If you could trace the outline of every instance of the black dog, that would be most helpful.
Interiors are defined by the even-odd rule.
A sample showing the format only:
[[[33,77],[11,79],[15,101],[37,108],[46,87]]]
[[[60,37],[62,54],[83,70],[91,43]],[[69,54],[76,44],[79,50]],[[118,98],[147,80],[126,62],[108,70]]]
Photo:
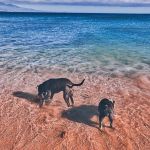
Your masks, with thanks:
[[[114,107],[115,101],[104,98],[104,99],[101,100],[98,107],[99,115],[99,126],[102,130],[102,122],[104,118],[104,117],[108,116],[110,123],[110,127],[112,128],[113,119],[114,111]]]
[[[56,93],[63,91],[63,97],[68,107],[70,106],[69,99],[71,99],[72,105],[74,104],[73,97],[73,93],[71,89],[74,86],[81,86],[84,82],[85,78],[81,83],[77,84],[72,83],[69,79],[65,78],[53,78],[55,79],[50,79],[37,86],[38,88],[38,96],[40,99],[40,107],[44,106],[43,105],[43,102],[50,97],[50,101],[48,102],[51,102],[54,95]]]

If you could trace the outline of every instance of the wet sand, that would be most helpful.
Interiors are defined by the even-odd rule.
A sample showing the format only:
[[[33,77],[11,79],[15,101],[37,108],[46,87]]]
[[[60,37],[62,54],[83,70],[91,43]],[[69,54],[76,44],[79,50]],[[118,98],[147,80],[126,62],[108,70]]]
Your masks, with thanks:
[[[150,102],[150,74],[136,74],[130,78],[120,76],[116,77],[100,76],[96,76],[71,74],[54,74],[47,70],[35,71],[37,70],[21,70],[7,71],[1,70],[0,75],[0,149],[3,150],[48,150],[111,150],[150,150],[150,108],[149,110]],[[37,91],[36,86],[42,82],[53,77],[67,77],[73,81],[78,83],[80,81],[85,77],[86,79],[85,83],[80,87],[74,87],[74,96],[75,106],[68,108],[64,101],[61,93],[55,95],[51,104],[47,105],[40,109],[36,97]],[[97,107],[99,100],[106,97],[116,100],[114,125],[115,129],[111,129],[108,127],[109,123],[107,119],[105,119],[105,126],[101,132],[98,128],[98,116]]]

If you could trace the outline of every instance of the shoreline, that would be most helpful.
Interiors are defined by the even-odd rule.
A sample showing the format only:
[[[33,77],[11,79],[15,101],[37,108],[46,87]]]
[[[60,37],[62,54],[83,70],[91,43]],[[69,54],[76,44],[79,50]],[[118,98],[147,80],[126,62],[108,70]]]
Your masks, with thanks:
[[[37,73],[30,70],[24,72],[15,70],[14,72],[10,72],[7,74],[0,74],[0,88],[2,89],[0,93],[0,111],[1,109],[0,118],[0,148],[9,149],[13,148],[18,149],[37,149],[35,148],[53,149],[74,149],[75,144],[77,150],[82,148],[83,149],[104,149],[139,149],[143,150],[148,149],[149,143],[148,138],[150,134],[149,125],[150,122],[149,117],[150,111],[148,111],[150,94],[149,95],[150,85],[150,78],[149,74],[135,76],[131,78],[123,77],[117,77],[113,78],[105,76],[100,76],[90,77],[90,75],[86,76],[85,82],[82,86],[73,88],[74,92],[74,96],[75,106],[68,108],[62,97],[62,93],[56,94],[51,104],[47,106],[47,105],[40,109],[37,102],[34,101],[37,91],[36,86],[40,83],[50,78],[61,77],[68,77],[73,82],[80,82],[85,76],[76,74],[50,74],[50,70],[44,71],[43,70]],[[98,124],[97,107],[100,99],[105,98],[113,98],[116,102],[115,109],[115,118],[114,123],[115,131],[105,127],[103,133],[98,130]],[[20,95],[14,95],[13,92],[20,92]],[[104,125],[108,124],[107,118]]]

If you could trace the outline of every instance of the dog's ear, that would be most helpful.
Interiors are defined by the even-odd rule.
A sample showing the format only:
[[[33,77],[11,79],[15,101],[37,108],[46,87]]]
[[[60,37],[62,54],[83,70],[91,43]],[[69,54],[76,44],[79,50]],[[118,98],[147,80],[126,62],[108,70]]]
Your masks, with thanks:
[[[113,104],[114,102],[114,100],[113,99],[109,99],[109,102],[110,100]]]

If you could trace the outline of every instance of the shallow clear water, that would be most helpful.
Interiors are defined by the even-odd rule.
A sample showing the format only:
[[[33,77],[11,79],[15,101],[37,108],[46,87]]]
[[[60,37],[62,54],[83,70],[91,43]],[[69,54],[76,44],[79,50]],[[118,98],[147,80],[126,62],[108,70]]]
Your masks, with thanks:
[[[104,74],[121,74],[128,75],[140,72],[150,72],[150,15],[132,15],[110,14],[47,14],[17,13],[0,13],[0,69],[6,69],[8,70],[20,68],[47,68],[53,71],[67,72],[71,72]]]

